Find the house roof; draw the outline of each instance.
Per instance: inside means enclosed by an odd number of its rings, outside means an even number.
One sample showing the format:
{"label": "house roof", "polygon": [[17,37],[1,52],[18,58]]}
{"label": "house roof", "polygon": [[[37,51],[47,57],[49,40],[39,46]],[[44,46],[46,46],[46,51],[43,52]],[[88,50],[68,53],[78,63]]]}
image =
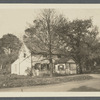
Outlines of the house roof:
{"label": "house roof", "polygon": [[[32,47],[28,46],[28,44],[24,43],[25,46],[26,44],[26,46],[32,54],[38,54],[49,55],[49,50],[43,50],[37,47],[35,46],[37,45],[32,45]],[[65,51],[59,50],[53,50],[52,53],[52,55],[64,55],[68,56],[68,53],[63,52]]]}
{"label": "house roof", "polygon": [[55,64],[64,63],[74,63],[76,62],[72,59],[70,58],[66,58],[65,57],[61,58],[55,61]]}
{"label": "house roof", "polygon": [[69,63],[74,63],[76,62],[72,59],[70,59],[66,62]]}
{"label": "house roof", "polygon": [[63,57],[65,58],[60,58],[54,62],[57,64],[60,63],[66,63],[68,59],[69,58],[67,58]]}
{"label": "house roof", "polygon": [[21,46],[20,51],[27,52],[29,53],[30,51],[27,46],[23,43],[22,44],[22,48]]}

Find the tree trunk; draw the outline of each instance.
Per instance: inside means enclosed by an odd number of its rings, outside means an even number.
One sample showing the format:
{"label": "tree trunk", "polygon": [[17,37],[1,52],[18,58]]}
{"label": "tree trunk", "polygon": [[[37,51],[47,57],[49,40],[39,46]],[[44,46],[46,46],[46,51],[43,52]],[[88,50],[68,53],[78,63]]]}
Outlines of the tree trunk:
{"label": "tree trunk", "polygon": [[49,63],[50,71],[50,75],[52,78],[53,74],[53,66],[52,59],[50,59],[50,65]]}
{"label": "tree trunk", "polygon": [[78,61],[79,63],[79,74],[82,74],[83,73],[82,66],[82,61],[80,56],[78,60],[80,61]]}
{"label": "tree trunk", "polygon": [[51,38],[50,25],[50,15],[47,21],[48,30],[49,38],[49,53],[50,59],[49,57],[50,67],[50,73],[51,71],[50,75],[52,78],[53,74],[53,66],[52,57],[52,53],[51,48],[52,50],[51,46],[52,42],[51,43]]}
{"label": "tree trunk", "polygon": [[31,65],[30,76],[33,76],[33,71],[31,70],[33,70],[32,66],[33,68],[32,63],[32,50],[31,53]]}
{"label": "tree trunk", "polygon": [[79,61],[79,73],[82,74],[83,74],[82,65],[81,61],[80,63]]}
{"label": "tree trunk", "polygon": [[80,64],[80,74],[83,74],[82,66]]}

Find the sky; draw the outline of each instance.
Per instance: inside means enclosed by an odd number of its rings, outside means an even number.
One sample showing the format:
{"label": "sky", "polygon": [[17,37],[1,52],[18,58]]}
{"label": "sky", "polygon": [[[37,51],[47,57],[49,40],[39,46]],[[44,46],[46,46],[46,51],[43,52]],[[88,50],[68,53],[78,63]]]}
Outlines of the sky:
{"label": "sky", "polygon": [[[8,6],[10,5],[0,5],[0,38],[4,35],[8,33],[14,34],[15,35],[20,38],[22,38],[23,34],[24,34],[24,30],[29,26],[29,22],[31,25],[33,21],[36,17],[37,16],[39,16],[38,13],[40,9],[48,8],[52,8],[52,5],[46,6],[40,5],[42,6],[36,5],[38,6],[34,5],[14,5],[16,6],[12,5]],[[53,6],[55,10],[56,8],[57,12],[57,13],[62,14],[67,18],[70,20],[77,19],[75,18],[81,19],[85,19],[92,18],[93,20],[93,24],[98,26],[99,30],[100,33],[100,4],[98,7],[93,5],[89,7],[88,5],[70,6],[65,5],[59,6],[58,4],[57,8],[54,4]]]}

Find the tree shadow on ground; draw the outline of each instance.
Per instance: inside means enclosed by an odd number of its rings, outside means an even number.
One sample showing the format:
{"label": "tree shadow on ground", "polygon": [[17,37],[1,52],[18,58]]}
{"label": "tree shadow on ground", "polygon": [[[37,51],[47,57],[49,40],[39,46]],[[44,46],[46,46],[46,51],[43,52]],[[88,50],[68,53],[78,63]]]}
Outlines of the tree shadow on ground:
{"label": "tree shadow on ground", "polygon": [[91,92],[100,91],[100,89],[91,88],[91,87],[82,86],[78,88],[74,88],[68,91],[75,92]]}

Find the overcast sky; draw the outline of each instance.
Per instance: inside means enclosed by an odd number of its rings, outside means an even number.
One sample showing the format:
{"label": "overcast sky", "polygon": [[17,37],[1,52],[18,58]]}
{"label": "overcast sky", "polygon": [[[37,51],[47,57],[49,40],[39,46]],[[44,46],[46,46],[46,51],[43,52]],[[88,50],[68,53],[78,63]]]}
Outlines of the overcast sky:
{"label": "overcast sky", "polygon": [[[37,12],[40,11],[36,9],[43,9],[39,7],[41,6],[39,6],[35,8],[30,6],[31,7],[23,6],[25,7],[19,6],[21,7],[15,6],[14,8],[14,5],[11,9],[11,6],[1,6],[0,4],[0,36],[1,38],[4,34],[11,33],[19,37],[20,39],[24,33],[24,31],[28,26],[27,22],[28,23],[32,23],[32,22],[35,18],[37,14]],[[83,19],[87,19],[92,17],[93,21],[93,24],[98,26],[99,28],[99,32],[100,30],[100,8],[95,8],[91,6],[90,9],[87,5],[88,8],[85,7],[85,5],[82,9],[81,6],[79,8],[75,8],[74,10],[74,5],[72,8],[72,6],[68,8],[66,5],[64,8],[59,6],[55,8],[59,14],[60,13],[61,13],[65,15],[65,17],[69,19],[70,20],[77,19],[75,18]],[[50,5],[49,9],[51,7]]]}

